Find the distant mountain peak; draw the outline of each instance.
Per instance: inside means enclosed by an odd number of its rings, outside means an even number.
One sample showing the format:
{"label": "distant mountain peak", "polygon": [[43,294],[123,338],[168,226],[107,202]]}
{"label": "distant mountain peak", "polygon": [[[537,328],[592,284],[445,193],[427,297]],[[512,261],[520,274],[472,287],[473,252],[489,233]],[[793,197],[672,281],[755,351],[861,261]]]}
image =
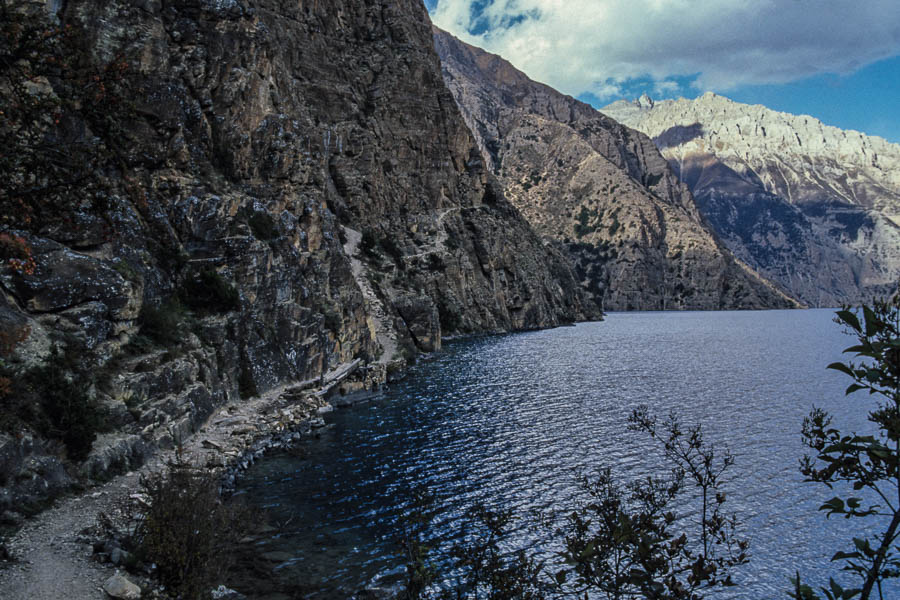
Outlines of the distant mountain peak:
{"label": "distant mountain peak", "polygon": [[834,305],[864,301],[896,290],[900,265],[900,146],[878,137],[826,125],[814,117],[775,111],[761,105],[743,104],[708,91],[695,99],[659,100],[648,106],[641,99],[631,102],[618,101],[600,110],[606,115],[651,137],[684,183],[691,188],[702,211],[734,253],[808,303]]}
{"label": "distant mountain peak", "polygon": [[652,109],[654,105],[654,102],[650,96],[646,93],[644,93],[638,98],[636,102],[639,107],[648,109]]}

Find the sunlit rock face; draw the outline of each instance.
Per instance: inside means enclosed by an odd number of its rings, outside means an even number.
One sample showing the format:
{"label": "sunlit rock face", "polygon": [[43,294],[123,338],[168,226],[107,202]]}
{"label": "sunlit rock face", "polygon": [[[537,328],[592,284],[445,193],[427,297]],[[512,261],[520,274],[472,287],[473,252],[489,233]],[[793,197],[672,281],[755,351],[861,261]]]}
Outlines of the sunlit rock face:
{"label": "sunlit rock face", "polygon": [[776,112],[760,105],[745,105],[709,92],[695,100],[653,101],[645,97],[634,102],[620,101],[603,108],[604,113],[651,136],[682,180],[692,189],[701,211],[726,244],[740,258],[808,304],[824,306],[863,302],[895,290],[900,272],[900,146],[875,137],[827,126],[813,117]]}
{"label": "sunlit rock face", "polygon": [[623,126],[586,105],[532,80],[501,58],[468,45],[435,28],[435,44],[442,61],[444,77],[477,140],[488,169],[499,177],[509,198],[544,238],[565,249],[576,263],[577,277],[596,301],[608,310],[754,308],[791,306],[793,302],[739,262],[714,238],[699,212],[689,189],[680,182],[648,136]]}

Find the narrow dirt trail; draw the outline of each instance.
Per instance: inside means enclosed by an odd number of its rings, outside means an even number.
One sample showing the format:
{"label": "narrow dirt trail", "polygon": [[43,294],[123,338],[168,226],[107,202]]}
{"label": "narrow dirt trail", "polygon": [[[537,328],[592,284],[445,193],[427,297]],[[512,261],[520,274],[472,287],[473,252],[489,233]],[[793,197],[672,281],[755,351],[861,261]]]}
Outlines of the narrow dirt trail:
{"label": "narrow dirt trail", "polygon": [[449,236],[446,230],[443,226],[443,221],[449,214],[461,211],[461,207],[452,207],[442,211],[438,216],[436,221],[437,231],[437,236],[431,246],[415,254],[408,255],[407,258],[419,257],[438,252],[444,252],[446,249],[446,242]]}
{"label": "narrow dirt trail", "polygon": [[365,266],[358,257],[358,247],[362,237],[361,232],[343,226],[346,242],[343,246],[344,251],[350,260],[353,277],[363,294],[367,313],[372,317],[377,341],[382,348],[382,353],[377,362],[385,365],[391,362],[396,355],[398,346],[396,337],[390,324],[391,320],[382,302],[375,292],[369,280],[365,274]]}
{"label": "narrow dirt trail", "polygon": [[[98,513],[114,514],[118,505],[139,490],[140,474],[160,470],[176,455],[174,449],[159,453],[140,469],[118,477],[83,494],[64,498],[26,523],[6,544],[16,561],[0,566],[0,600],[88,600],[109,598],[101,586],[117,571],[112,565],[99,563],[94,560],[92,546],[95,536],[81,532],[98,527]],[[320,413],[333,409],[324,396],[357,368],[360,360],[339,365],[318,380],[287,384],[273,389],[257,398],[221,408],[182,447],[182,458],[198,465],[223,465],[243,460],[242,456],[260,447],[260,440],[270,440],[276,435],[304,423],[308,429],[324,426]]]}
{"label": "narrow dirt trail", "polygon": [[126,497],[137,485],[137,475],[133,474],[117,479],[83,496],[66,499],[27,523],[10,541],[9,547],[17,561],[0,571],[0,598],[37,600],[82,599],[101,599],[108,598],[102,587],[104,582],[116,571],[107,565],[102,565],[92,560],[92,549],[89,538],[80,534],[85,528],[95,526],[98,512],[110,512],[119,498]]}

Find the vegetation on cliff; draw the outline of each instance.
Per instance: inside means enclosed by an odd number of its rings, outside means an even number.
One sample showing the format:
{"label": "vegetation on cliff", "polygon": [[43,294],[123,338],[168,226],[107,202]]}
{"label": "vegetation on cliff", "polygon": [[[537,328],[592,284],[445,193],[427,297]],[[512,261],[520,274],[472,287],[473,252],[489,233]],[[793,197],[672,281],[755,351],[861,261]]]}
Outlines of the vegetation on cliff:
{"label": "vegetation on cliff", "polygon": [[[133,115],[133,106],[126,98],[130,69],[122,57],[99,63],[91,58],[90,40],[83,29],[51,19],[41,3],[1,0],[0,6],[0,145],[4,150],[0,157],[0,224],[3,228],[44,233],[85,226],[85,219],[99,219],[109,235],[112,227],[111,204],[116,203],[106,182],[114,170],[128,167],[129,155],[134,149],[124,126]],[[7,245],[3,259],[15,259]]]}

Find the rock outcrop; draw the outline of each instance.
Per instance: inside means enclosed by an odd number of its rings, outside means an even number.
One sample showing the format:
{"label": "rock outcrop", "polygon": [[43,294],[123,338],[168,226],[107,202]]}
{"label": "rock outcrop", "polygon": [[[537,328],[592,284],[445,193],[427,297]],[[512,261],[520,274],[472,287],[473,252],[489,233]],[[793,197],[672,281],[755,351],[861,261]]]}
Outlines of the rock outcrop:
{"label": "rock outcrop", "polygon": [[[69,103],[62,120],[87,147],[120,149],[115,161],[97,162],[89,193],[69,184],[62,191],[76,208],[74,224],[28,223],[6,233],[21,238],[33,254],[34,269],[5,261],[0,276],[0,322],[28,335],[4,365],[18,371],[58,356],[50,349],[65,346],[88,375],[109,431],[81,466],[65,465],[72,480],[132,467],[156,447],[174,445],[199,428],[214,408],[291,383],[315,381],[337,366],[361,359],[357,385],[370,385],[382,378],[385,364],[415,351],[440,349],[442,333],[501,331],[552,326],[599,314],[583,299],[566,258],[538,238],[484,167],[482,157],[442,79],[426,11],[420,0],[335,0],[316,2],[175,0],[47,2],[49,25],[69,25],[90,41],[79,61],[93,64],[104,76],[127,59],[127,85],[118,86],[129,118],[113,123],[116,136],[93,130],[82,103]],[[62,443],[35,441],[27,419],[18,414],[0,437],[0,459],[9,469],[0,485],[16,484],[0,490],[0,511],[24,499],[35,499],[47,466],[36,468],[35,448],[49,455],[66,453]],[[62,96],[67,88],[50,72],[40,88]],[[104,210],[79,212],[79,193]]]}
{"label": "rock outcrop", "polygon": [[794,302],[737,261],[712,235],[698,211],[691,193],[676,177],[649,137],[623,126],[586,105],[532,80],[501,58],[468,45],[435,28],[435,44],[442,61],[445,80],[476,137],[488,168],[502,181],[508,197],[544,238],[565,249],[574,259],[580,282],[606,310],[760,308],[793,306]]}
{"label": "rock outcrop", "polygon": [[810,305],[829,306],[867,301],[895,290],[900,274],[900,146],[883,139],[824,125],[818,119],[773,111],[761,105],[745,105],[709,92],[695,100],[655,101],[645,96],[635,102],[619,101],[603,109],[604,113],[651,136],[682,180],[690,186],[704,215],[731,250],[755,269]]}

